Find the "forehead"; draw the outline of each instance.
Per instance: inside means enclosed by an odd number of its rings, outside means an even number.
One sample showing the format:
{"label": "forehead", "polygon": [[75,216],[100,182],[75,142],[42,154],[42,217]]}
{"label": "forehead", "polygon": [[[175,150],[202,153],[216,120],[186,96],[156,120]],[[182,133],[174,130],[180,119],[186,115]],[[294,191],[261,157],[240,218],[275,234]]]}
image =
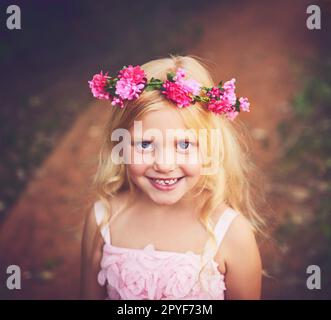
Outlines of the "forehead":
{"label": "forehead", "polygon": [[[179,114],[180,110],[177,110],[172,106],[166,103],[161,103],[157,105],[155,103],[155,109],[144,114],[138,121],[140,120],[142,125],[142,131],[153,129],[157,129],[165,132],[165,130],[170,129],[179,129],[183,130],[187,129],[181,115]],[[132,131],[132,127],[130,131]]]}
{"label": "forehead", "polygon": [[143,116],[141,120],[143,125],[143,129],[149,129],[156,128],[161,130],[166,129],[186,129],[184,122],[180,114],[179,115],[180,110],[175,110],[174,106],[170,106],[167,104],[160,104],[157,110],[148,112]]}
{"label": "forehead", "polygon": [[[164,139],[173,137],[194,140],[196,139],[196,134],[194,130],[187,128],[181,114],[180,115],[181,110],[176,110],[173,106],[166,103],[163,104],[153,104],[158,108],[153,108],[153,110],[147,112],[143,117],[136,121],[135,125],[130,128],[130,132],[133,138],[139,140],[142,138],[149,138],[158,140],[159,138]],[[136,125],[138,121],[139,125]]]}

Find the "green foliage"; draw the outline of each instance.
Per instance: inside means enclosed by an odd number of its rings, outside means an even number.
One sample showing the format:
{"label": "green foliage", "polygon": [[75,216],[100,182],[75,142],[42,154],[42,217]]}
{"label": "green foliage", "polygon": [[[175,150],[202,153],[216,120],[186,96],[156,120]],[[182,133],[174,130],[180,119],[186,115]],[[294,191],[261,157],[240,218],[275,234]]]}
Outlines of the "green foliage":
{"label": "green foliage", "polygon": [[[293,105],[294,119],[281,123],[278,128],[279,133],[285,146],[284,155],[282,165],[284,181],[304,186],[312,192],[313,199],[305,204],[314,212],[311,218],[299,225],[295,225],[289,217],[284,223],[277,228],[276,235],[280,245],[290,245],[287,255],[291,257],[290,261],[300,261],[299,266],[287,260],[283,263],[281,273],[286,274],[289,279],[297,278],[298,282],[303,281],[302,274],[309,264],[316,264],[320,266],[323,274],[322,285],[326,291],[321,292],[322,297],[331,294],[330,288],[326,288],[326,284],[331,281],[330,273],[324,271],[331,270],[331,138],[331,122],[330,118],[331,112],[331,60],[316,66],[314,75],[304,81],[303,89],[293,98]],[[287,295],[295,295],[294,289],[289,286]]]}
{"label": "green foliage", "polygon": [[167,80],[173,82],[174,81],[173,78],[175,77],[175,73],[171,72],[170,72],[168,73],[167,74]]}
{"label": "green foliage", "polygon": [[157,90],[162,88],[162,86],[163,82],[161,80],[157,79],[156,79],[152,77],[148,84],[147,85],[145,89],[147,91]]}

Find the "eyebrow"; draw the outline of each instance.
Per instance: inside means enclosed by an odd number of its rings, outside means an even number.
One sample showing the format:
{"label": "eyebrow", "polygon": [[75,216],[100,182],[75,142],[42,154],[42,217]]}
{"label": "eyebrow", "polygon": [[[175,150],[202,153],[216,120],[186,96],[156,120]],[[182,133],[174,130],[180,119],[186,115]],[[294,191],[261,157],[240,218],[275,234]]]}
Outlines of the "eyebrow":
{"label": "eyebrow", "polygon": [[153,139],[143,139],[139,137],[134,137],[131,141],[131,143],[132,147],[135,143],[144,142],[152,142],[155,140]]}
{"label": "eyebrow", "polygon": [[175,137],[175,142],[182,141],[193,143],[197,143],[198,142],[197,139],[196,139],[193,137],[183,136],[185,137]]}
{"label": "eyebrow", "polygon": [[146,138],[146,139],[139,137],[133,137],[132,140],[135,141],[154,141],[154,137],[150,138],[152,139]]}

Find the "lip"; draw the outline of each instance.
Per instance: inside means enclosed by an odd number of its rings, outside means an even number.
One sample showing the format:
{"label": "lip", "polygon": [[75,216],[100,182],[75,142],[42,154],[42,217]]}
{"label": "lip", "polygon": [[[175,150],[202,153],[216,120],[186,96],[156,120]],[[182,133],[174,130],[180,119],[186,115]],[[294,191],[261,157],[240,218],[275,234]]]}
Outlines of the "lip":
{"label": "lip", "polygon": [[[161,191],[170,191],[176,188],[180,182],[184,177],[184,176],[180,177],[179,177],[177,182],[171,185],[161,185],[154,182],[153,179],[156,179],[165,180],[167,179],[155,178],[147,177],[147,178],[150,182],[152,186]],[[172,178],[175,179],[177,179],[176,178]],[[168,179],[170,179],[169,177]]]}

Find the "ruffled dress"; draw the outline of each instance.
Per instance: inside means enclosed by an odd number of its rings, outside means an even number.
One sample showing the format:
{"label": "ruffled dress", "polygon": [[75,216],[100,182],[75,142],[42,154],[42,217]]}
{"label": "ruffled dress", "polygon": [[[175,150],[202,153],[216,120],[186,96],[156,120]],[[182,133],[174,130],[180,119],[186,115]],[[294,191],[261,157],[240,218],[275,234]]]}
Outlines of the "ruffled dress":
{"label": "ruffled dress", "polygon": [[[199,274],[201,267],[201,255],[188,251],[184,253],[170,251],[156,250],[151,243],[140,249],[128,248],[113,246],[111,242],[111,238],[108,225],[101,227],[101,233],[104,240],[103,250],[103,254],[97,280],[101,286],[106,285],[108,295],[105,299],[116,300],[140,300],[144,299],[153,300],[223,300],[226,288],[225,283],[225,277],[218,269],[218,264],[211,258],[209,264],[206,269],[208,270],[207,275],[202,274],[203,286],[199,280]],[[225,235],[233,220],[239,214],[234,210],[229,208],[224,211],[214,229],[217,241],[217,248],[220,245]],[[100,225],[105,213],[105,210],[101,201],[97,201],[94,205],[94,210],[97,224]]]}

